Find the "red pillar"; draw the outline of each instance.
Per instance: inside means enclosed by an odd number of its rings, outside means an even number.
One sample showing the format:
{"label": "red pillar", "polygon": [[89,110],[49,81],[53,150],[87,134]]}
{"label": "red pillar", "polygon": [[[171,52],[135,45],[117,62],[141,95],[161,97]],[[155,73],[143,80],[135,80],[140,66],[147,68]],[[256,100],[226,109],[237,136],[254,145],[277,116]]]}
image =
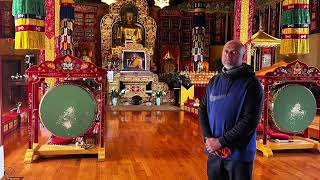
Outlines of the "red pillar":
{"label": "red pillar", "polygon": [[32,82],[29,78],[28,87],[28,148],[31,149],[32,149],[33,145],[32,147],[33,142],[32,135],[33,135],[32,126],[32,121],[33,117],[32,119],[33,114],[32,101],[32,97],[33,99],[32,95],[33,93],[32,94],[33,87],[32,89],[33,85]]}
{"label": "red pillar", "polygon": [[34,95],[33,93],[34,98],[33,105],[34,121],[34,143],[38,143],[38,139],[39,133],[38,135],[39,127],[39,83],[35,83],[33,87],[33,89]]}
{"label": "red pillar", "polygon": [[267,138],[268,122],[268,79],[266,78],[264,80],[263,78],[264,92],[263,111],[263,144],[266,145],[267,143]]}
{"label": "red pillar", "polygon": [[100,147],[103,148],[104,146],[104,137],[105,131],[104,133],[106,118],[106,114],[105,114],[106,112],[105,107],[106,109],[105,105],[106,101],[105,103],[105,90],[104,92],[106,79],[105,76],[102,80],[101,87],[101,97],[100,95],[101,101],[101,108],[100,113],[101,111],[100,128]]}
{"label": "red pillar", "polygon": [[234,24],[234,39],[239,40],[245,45],[245,53],[244,62],[251,62],[250,60],[251,56],[250,54],[251,44],[250,40],[252,35],[252,26],[253,14],[255,10],[255,0],[235,0],[234,9],[234,19],[235,17]]}

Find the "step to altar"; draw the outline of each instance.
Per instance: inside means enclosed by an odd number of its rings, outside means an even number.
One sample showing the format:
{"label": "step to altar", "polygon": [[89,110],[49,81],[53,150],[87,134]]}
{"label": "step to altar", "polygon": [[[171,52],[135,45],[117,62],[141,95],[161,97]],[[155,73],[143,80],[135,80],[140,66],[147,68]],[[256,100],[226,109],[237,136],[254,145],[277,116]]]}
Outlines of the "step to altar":
{"label": "step to altar", "polygon": [[20,112],[21,113],[18,113],[15,111],[4,114],[3,114],[1,119],[2,127],[3,136],[7,135],[8,134],[16,129],[20,127],[21,124],[27,123],[27,118],[28,118],[27,114],[27,110],[26,108],[22,108]]}

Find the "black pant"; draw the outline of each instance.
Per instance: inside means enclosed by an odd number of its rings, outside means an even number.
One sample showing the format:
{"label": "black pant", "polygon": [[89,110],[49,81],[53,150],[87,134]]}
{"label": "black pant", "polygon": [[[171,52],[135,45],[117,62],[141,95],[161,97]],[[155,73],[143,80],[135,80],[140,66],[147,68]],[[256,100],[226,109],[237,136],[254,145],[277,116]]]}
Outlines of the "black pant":
{"label": "black pant", "polygon": [[208,180],[251,180],[252,176],[253,162],[244,162],[228,160],[223,159],[217,156],[212,155],[210,154],[208,158],[207,165],[207,172]]}

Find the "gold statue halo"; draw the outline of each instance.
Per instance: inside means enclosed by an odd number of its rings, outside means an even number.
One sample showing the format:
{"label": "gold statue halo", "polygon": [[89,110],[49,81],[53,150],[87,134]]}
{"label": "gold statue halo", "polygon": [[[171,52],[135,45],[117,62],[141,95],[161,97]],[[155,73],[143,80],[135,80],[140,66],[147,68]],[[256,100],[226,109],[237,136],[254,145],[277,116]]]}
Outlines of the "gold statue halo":
{"label": "gold statue halo", "polygon": [[163,59],[166,60],[174,60],[175,59],[172,55],[169,50],[168,50]]}
{"label": "gold statue halo", "polygon": [[146,0],[134,1],[136,0],[119,0],[110,6],[110,12],[103,17],[100,24],[101,32],[101,50],[103,62],[102,61],[103,66],[107,66],[108,59],[111,59],[113,52],[119,50],[113,50],[112,45],[112,27],[114,23],[120,21],[121,19],[120,15],[120,11],[123,6],[127,4],[131,4],[137,8],[139,16],[138,17],[137,22],[141,23],[145,28],[145,46],[148,50],[148,52],[153,52],[148,56],[152,56],[155,45],[156,33],[157,26],[155,20],[147,14],[149,13],[148,4]]}

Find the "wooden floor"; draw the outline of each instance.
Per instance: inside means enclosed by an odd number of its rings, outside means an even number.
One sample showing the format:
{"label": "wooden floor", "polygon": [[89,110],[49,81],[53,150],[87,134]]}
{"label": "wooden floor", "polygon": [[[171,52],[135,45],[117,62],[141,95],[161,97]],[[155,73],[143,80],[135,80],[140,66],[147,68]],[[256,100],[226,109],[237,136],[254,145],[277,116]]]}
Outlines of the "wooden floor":
{"label": "wooden floor", "polygon": [[[185,114],[181,111],[175,111],[119,112],[108,113],[108,120],[106,137],[107,147],[106,160],[103,162],[97,162],[96,156],[55,157],[42,159],[35,163],[31,164],[23,164],[24,154],[27,148],[27,128],[24,127],[6,136],[5,141],[5,165],[12,175],[12,167],[15,171],[15,175],[24,177],[24,179],[53,179],[57,180],[70,179],[109,179],[107,180],[118,179],[125,180],[134,179],[141,180],[145,179],[178,180],[176,179],[187,180],[195,179],[206,180],[206,157],[203,151],[203,146],[197,119],[191,116]],[[254,167],[254,180],[260,180],[272,179],[273,180],[320,179],[320,175],[317,175],[320,170],[320,153],[308,151],[292,151],[275,153],[273,158],[265,158],[258,152]],[[46,138],[49,134],[42,130],[41,140],[46,142]]]}

